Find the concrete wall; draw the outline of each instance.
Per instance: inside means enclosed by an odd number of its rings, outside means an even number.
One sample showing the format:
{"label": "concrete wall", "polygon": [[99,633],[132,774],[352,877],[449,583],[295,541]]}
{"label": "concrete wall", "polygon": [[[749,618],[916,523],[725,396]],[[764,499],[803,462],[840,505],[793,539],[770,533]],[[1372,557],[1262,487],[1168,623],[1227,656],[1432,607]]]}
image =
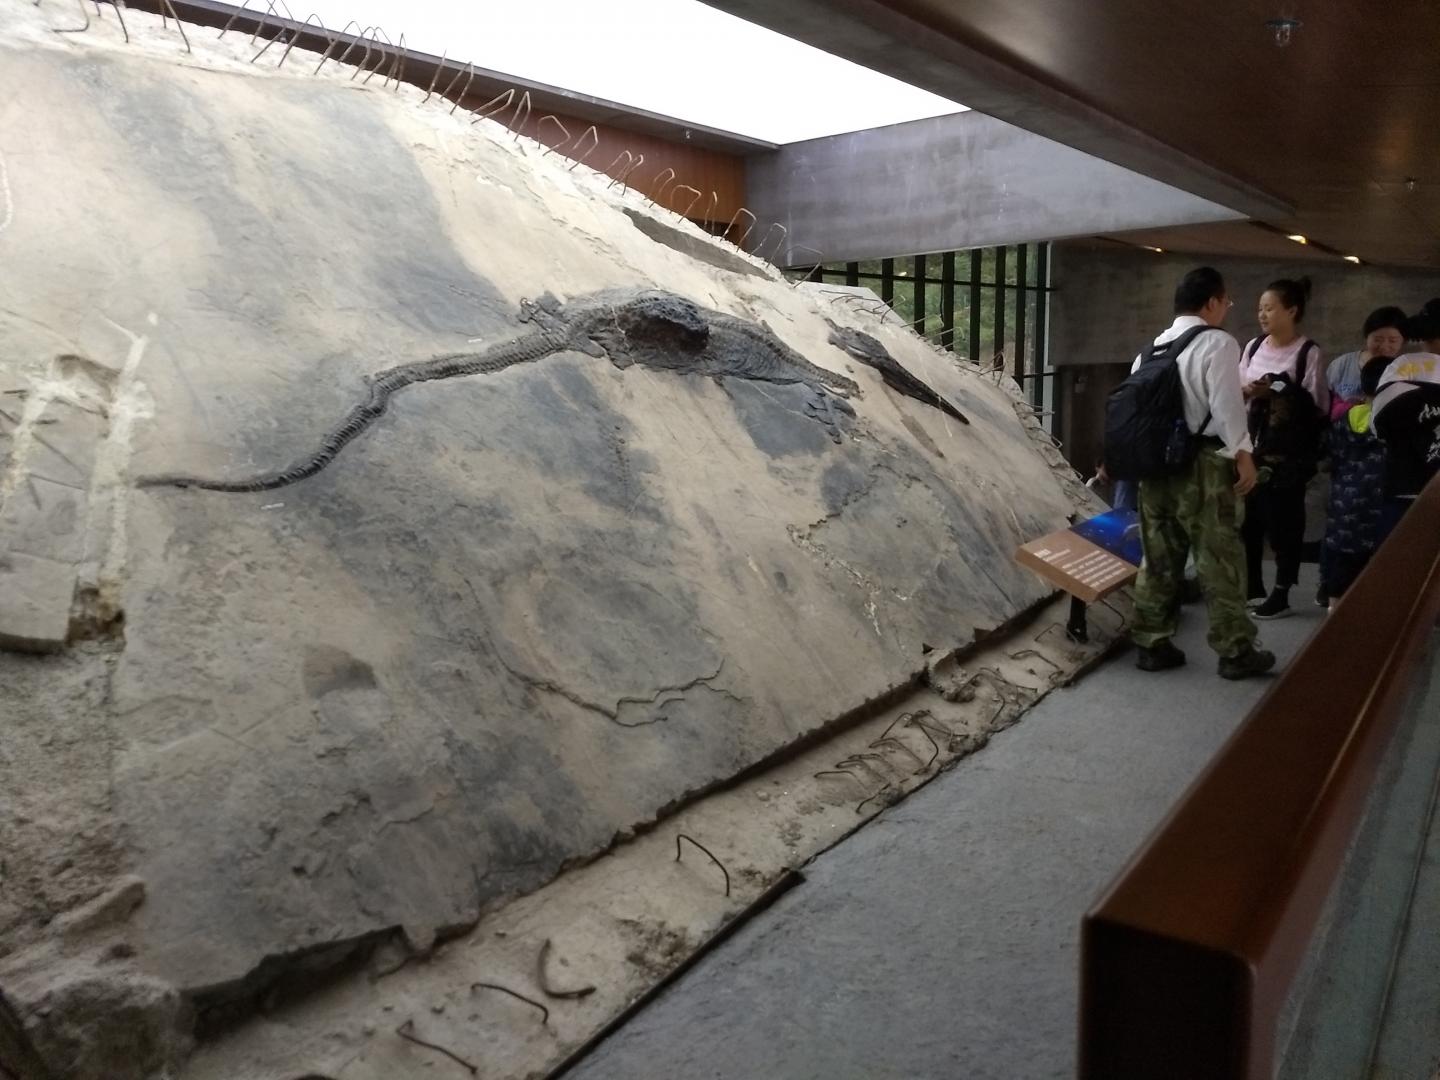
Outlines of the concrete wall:
{"label": "concrete wall", "polygon": [[1052,249],[1052,281],[1057,290],[1052,298],[1050,338],[1053,362],[1058,365],[1118,363],[1132,358],[1139,347],[1171,321],[1174,288],[1186,271],[1200,265],[1213,265],[1223,274],[1236,305],[1226,326],[1243,342],[1258,332],[1254,311],[1263,288],[1276,278],[1309,275],[1315,288],[1304,328],[1329,356],[1358,347],[1363,320],[1375,307],[1394,303],[1410,311],[1440,293],[1440,272],[1392,270],[1327,261],[1282,261],[1237,257],[1164,254],[1084,243],[1058,243]]}
{"label": "concrete wall", "polygon": [[1238,213],[980,113],[968,112],[792,144],[748,160],[747,193],[759,221],[777,221],[789,228],[790,265],[815,262],[817,249],[829,263],[1061,238],[1132,229],[1239,219]]}
{"label": "concrete wall", "polygon": [[1411,312],[1429,298],[1440,295],[1440,272],[1397,271],[1339,263],[1153,253],[1085,242],[1056,243],[1052,250],[1052,283],[1050,345],[1052,362],[1062,369],[1059,376],[1061,424],[1067,458],[1087,474],[1100,455],[1105,397],[1125,374],[1125,367],[1141,346],[1171,322],[1174,286],[1188,269],[1208,263],[1223,272],[1236,303],[1226,327],[1243,343],[1258,332],[1254,308],[1266,284],[1278,278],[1309,274],[1315,288],[1304,328],[1328,357],[1359,347],[1362,323],[1372,309],[1392,302]]}

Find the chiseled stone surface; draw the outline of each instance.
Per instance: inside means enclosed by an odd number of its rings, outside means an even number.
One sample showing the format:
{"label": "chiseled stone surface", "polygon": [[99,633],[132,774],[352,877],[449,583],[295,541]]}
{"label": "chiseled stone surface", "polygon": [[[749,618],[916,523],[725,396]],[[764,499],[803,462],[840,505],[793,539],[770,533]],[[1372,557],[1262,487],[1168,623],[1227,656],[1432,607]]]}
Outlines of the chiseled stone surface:
{"label": "chiseled stone surface", "polygon": [[[0,42],[0,98],[28,103],[0,114],[14,215],[0,242],[7,278],[0,313],[0,363],[32,388],[60,379],[77,401],[104,398],[107,425],[94,453],[82,585],[117,631],[48,682],[43,668],[23,671],[38,695],[1,739],[36,739],[79,680],[99,688],[100,742],[48,747],[106,794],[75,813],[74,833],[105,838],[104,859],[79,851],[66,871],[108,885],[118,849],[147,894],[125,924],[128,972],[184,991],[205,1024],[252,1005],[299,955],[318,965],[331,946],[399,932],[422,947],[675,806],[914,677],[927,650],[962,646],[1040,600],[1044,587],[1011,559],[1018,542],[1062,524],[1084,496],[1055,452],[1019,419],[1015,389],[958,369],[910,333],[834,306],[772,273],[734,274],[637,228],[627,213],[654,214],[641,199],[466,117],[334,70],[312,78],[294,61],[278,75],[249,64],[242,42],[198,40],[185,63],[154,20],[133,12],[127,48],[109,21],[82,36],[57,37],[30,4],[0,0],[10,24]],[[147,474],[249,477],[306,457],[364,395],[368,374],[445,353],[476,351],[531,333],[520,303],[552,291],[566,304],[610,290],[661,289],[733,318],[858,391],[620,362],[583,342],[502,371],[410,385],[318,474],[280,489],[249,494],[135,485]],[[968,425],[897,391],[829,342],[829,318],[853,322],[964,412]],[[43,941],[49,911],[0,897],[0,954]],[[32,782],[0,760],[0,801]],[[19,822],[11,838],[22,849],[50,834]],[[0,654],[0,683],[21,674],[22,658]]]}
{"label": "chiseled stone surface", "polygon": [[77,574],[75,564],[14,551],[0,552],[0,648],[26,652],[48,652],[62,649],[66,641]]}

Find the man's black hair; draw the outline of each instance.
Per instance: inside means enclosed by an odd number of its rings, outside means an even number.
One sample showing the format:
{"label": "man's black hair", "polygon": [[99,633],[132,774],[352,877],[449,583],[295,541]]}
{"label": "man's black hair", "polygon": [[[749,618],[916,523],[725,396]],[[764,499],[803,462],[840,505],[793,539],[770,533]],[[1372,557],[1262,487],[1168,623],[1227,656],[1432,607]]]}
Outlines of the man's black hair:
{"label": "man's black hair", "polygon": [[1174,310],[1176,315],[1195,314],[1201,311],[1210,300],[1224,296],[1226,291],[1224,280],[1218,271],[1211,267],[1206,266],[1189,271],[1176,288],[1174,304]]}

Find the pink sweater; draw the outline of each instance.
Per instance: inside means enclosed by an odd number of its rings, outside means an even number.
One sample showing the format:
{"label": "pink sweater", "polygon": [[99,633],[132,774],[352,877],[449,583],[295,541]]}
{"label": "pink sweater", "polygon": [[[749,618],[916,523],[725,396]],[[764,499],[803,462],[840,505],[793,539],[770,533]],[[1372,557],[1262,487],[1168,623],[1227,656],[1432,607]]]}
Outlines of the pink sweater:
{"label": "pink sweater", "polygon": [[[1242,351],[1240,373],[1242,385],[1256,381],[1270,373],[1294,376],[1300,352],[1308,338],[1299,337],[1283,348],[1274,346],[1268,335],[1250,358],[1249,354],[1254,344],[1253,338]],[[1307,359],[1307,367],[1303,384],[1323,414],[1329,414],[1330,397],[1322,353],[1318,346],[1311,349]]]}

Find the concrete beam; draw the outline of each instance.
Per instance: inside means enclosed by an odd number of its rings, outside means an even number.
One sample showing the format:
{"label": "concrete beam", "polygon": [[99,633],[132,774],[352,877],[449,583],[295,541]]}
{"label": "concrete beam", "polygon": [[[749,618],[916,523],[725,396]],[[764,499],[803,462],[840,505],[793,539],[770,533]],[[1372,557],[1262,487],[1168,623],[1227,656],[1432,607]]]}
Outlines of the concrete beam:
{"label": "concrete beam", "polygon": [[1045,81],[1040,74],[1028,72],[898,12],[881,0],[789,0],[781,5],[769,0],[702,0],[712,6],[932,92],[1055,141],[1256,218],[1289,217],[1295,209],[1288,202],[1254,184],[1228,174],[1122,122]]}
{"label": "concrete beam", "polygon": [[791,266],[823,261],[832,262],[1064,238],[1132,228],[1236,220],[1239,213],[974,111],[791,144],[746,162],[749,204],[762,221],[777,221],[787,226]]}

